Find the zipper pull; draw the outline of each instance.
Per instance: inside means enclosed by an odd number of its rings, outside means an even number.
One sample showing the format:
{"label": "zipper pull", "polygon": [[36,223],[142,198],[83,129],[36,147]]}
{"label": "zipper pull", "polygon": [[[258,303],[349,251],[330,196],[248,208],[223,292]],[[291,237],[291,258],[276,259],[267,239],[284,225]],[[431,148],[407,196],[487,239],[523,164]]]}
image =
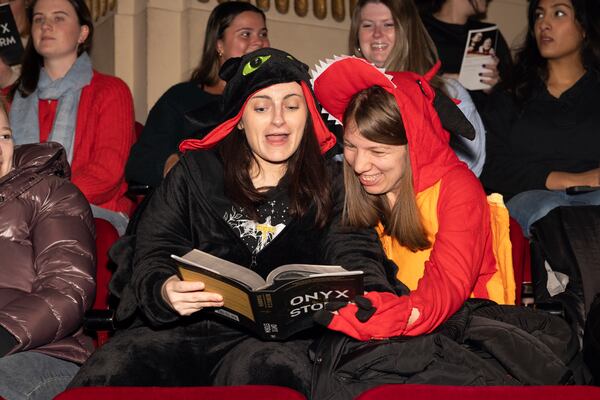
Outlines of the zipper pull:
{"label": "zipper pull", "polygon": [[256,255],[254,254],[252,254],[250,269],[254,270],[257,264],[256,257]]}

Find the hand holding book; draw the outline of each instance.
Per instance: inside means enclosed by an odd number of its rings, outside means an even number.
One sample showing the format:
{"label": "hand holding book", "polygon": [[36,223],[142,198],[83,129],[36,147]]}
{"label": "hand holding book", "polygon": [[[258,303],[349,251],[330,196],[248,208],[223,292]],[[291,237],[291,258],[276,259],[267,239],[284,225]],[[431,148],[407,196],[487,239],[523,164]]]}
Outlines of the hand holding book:
{"label": "hand holding book", "polygon": [[220,294],[204,291],[206,285],[201,281],[182,281],[177,275],[173,275],[164,282],[161,292],[164,300],[176,311],[183,316],[190,315],[207,307],[223,307],[223,298]]}

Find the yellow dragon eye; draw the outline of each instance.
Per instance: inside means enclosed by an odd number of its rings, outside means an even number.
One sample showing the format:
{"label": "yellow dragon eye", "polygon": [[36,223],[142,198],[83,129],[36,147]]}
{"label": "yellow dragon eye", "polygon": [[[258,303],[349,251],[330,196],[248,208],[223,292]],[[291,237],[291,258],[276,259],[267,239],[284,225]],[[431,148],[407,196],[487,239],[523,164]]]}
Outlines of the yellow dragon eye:
{"label": "yellow dragon eye", "polygon": [[242,73],[243,77],[254,72],[255,71],[264,63],[269,59],[270,59],[271,55],[266,55],[268,56],[259,56],[253,59],[247,63],[246,64],[243,69]]}

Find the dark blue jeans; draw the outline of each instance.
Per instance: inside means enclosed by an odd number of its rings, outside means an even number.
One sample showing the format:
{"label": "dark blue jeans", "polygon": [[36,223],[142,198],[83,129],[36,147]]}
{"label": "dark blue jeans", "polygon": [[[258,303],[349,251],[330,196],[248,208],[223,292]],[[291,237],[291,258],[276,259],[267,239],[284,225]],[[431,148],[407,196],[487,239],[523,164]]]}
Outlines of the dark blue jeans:
{"label": "dark blue jeans", "polygon": [[25,351],[0,358],[0,395],[8,400],[50,400],[65,389],[79,368],[77,364],[32,351]]}
{"label": "dark blue jeans", "polygon": [[521,226],[526,237],[530,237],[530,226],[546,215],[555,208],[562,206],[577,206],[600,205],[600,190],[582,194],[573,195],[569,195],[562,191],[538,190],[531,190],[519,194],[510,199],[506,204],[510,214]]}

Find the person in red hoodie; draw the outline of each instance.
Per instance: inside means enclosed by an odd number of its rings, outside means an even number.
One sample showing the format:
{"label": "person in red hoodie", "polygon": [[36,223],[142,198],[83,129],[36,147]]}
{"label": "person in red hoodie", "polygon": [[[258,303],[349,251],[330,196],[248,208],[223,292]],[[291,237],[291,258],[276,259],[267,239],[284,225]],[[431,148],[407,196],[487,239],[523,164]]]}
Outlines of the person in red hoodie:
{"label": "person in red hoodie", "polygon": [[11,124],[17,144],[53,141],[62,143],[72,167],[72,181],[83,193],[91,205],[95,216],[107,219],[121,232],[125,230],[128,215],[132,212],[134,204],[125,194],[127,187],[124,177],[124,169],[130,148],[135,141],[133,103],[131,94],[126,84],[118,78],[105,75],[93,70],[88,53],[92,42],[93,24],[89,10],[83,0],[35,0],[29,15],[31,26],[31,39],[26,47],[18,89],[12,104],[10,115]]}
{"label": "person in red hoodie", "polygon": [[326,111],[344,125],[344,177],[346,189],[344,222],[353,227],[375,227],[388,257],[398,265],[397,278],[412,290],[409,296],[397,296],[391,293],[369,292],[364,298],[333,313],[319,315],[319,322],[360,340],[380,339],[395,336],[414,336],[430,333],[458,310],[470,296],[506,303],[515,302],[505,290],[511,276],[494,256],[494,247],[502,249],[502,243],[494,243],[489,205],[482,187],[473,173],[457,157],[449,146],[449,134],[443,128],[433,105],[435,93],[427,81],[436,71],[431,71],[424,77],[409,71],[386,75],[363,59],[347,56],[317,68],[317,76],[313,79],[315,95]]}

